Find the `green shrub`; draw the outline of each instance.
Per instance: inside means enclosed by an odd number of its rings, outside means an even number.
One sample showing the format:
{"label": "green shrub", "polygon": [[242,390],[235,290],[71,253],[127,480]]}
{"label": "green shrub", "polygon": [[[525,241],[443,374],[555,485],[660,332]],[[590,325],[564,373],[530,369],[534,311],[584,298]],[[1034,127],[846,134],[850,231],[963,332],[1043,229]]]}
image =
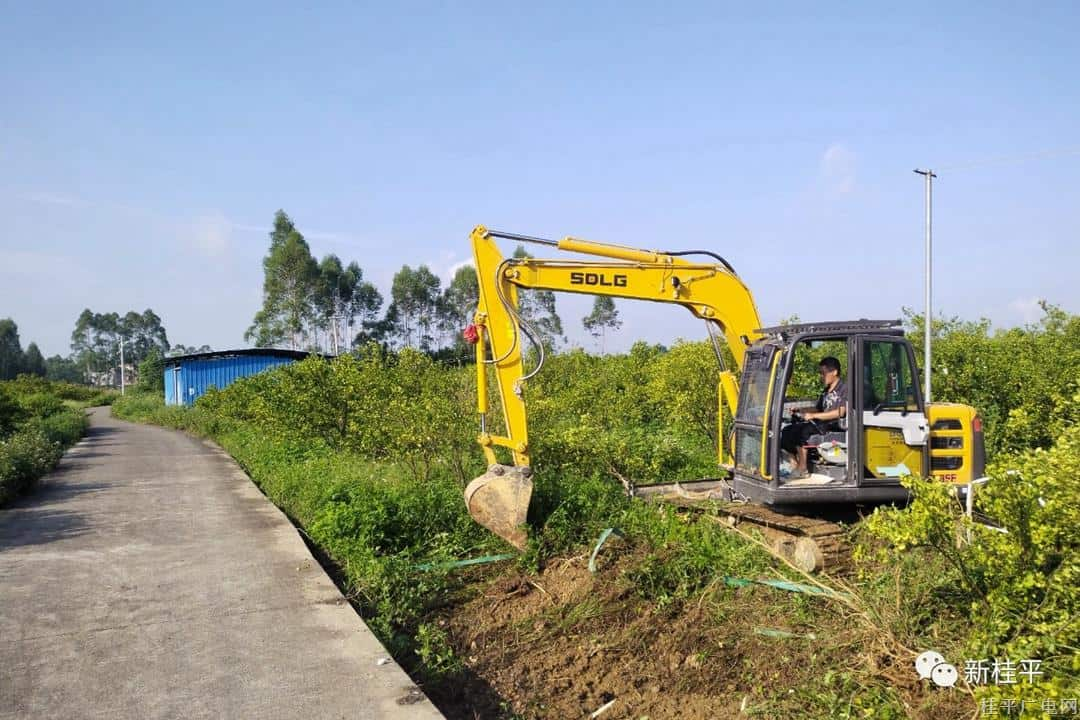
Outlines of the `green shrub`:
{"label": "green shrub", "polygon": [[45,418],[64,411],[66,407],[61,399],[54,394],[47,392],[34,392],[23,396],[19,399],[19,403],[30,417]]}
{"label": "green shrub", "polygon": [[110,405],[117,399],[121,397],[120,393],[114,390],[107,389],[100,390],[90,395],[87,399],[82,401],[83,405],[87,407],[104,406]]}
{"label": "green shrub", "polygon": [[88,419],[83,411],[65,408],[61,411],[44,417],[35,418],[27,423],[27,427],[35,429],[45,436],[49,441],[57,443],[63,448],[70,446],[79,440],[85,432],[88,426]]}
{"label": "green shrub", "polygon": [[160,350],[156,347],[151,349],[144,360],[138,366],[138,382],[136,388],[138,392],[164,394],[164,378],[165,360]]}
{"label": "green shrub", "polygon": [[[989,456],[1053,445],[1060,429],[1057,419],[1077,389],[1080,375],[1080,315],[1069,314],[1054,306],[1043,302],[1044,316],[1038,324],[992,332],[989,321],[966,322],[955,319],[934,322],[933,361],[934,400],[966,403],[976,408],[983,419]],[[919,358],[922,351],[923,325],[921,317],[910,317],[913,331],[910,336]]]}
{"label": "green shrub", "polygon": [[37,376],[23,374],[13,380],[2,383],[15,398],[26,398],[33,395],[44,395],[57,398],[62,401],[69,401],[84,407],[110,404],[113,398],[120,395],[117,391],[106,388],[99,388],[67,382],[50,380]]}
{"label": "green shrub", "polygon": [[6,503],[30,486],[36,479],[56,465],[65,448],[77,441],[84,433],[88,422],[83,411],[66,405],[61,396],[70,390],[69,384],[52,382],[36,376],[20,375],[16,380],[0,383],[0,505]]}
{"label": "green shrub", "polygon": [[139,393],[129,393],[115,400],[112,404],[112,414],[123,419],[142,420],[151,420],[154,414],[162,410],[166,407],[162,398],[156,395]]}
{"label": "green shrub", "polygon": [[13,393],[4,384],[0,384],[0,439],[9,435],[28,417],[27,411],[17,400]]}
{"label": "green shrub", "polygon": [[[998,459],[989,470],[990,482],[977,496],[980,509],[1001,524],[1004,530],[969,520],[948,486],[928,481],[910,481],[916,498],[907,509],[878,510],[866,524],[866,530],[900,552],[922,547],[941,560],[945,583],[955,590],[944,599],[958,614],[969,617],[972,630],[965,647],[969,658],[1042,659],[1044,683],[1026,688],[1032,696],[1080,689],[1080,567],[1080,421],[1080,393],[1061,409],[1070,422],[1050,449],[1038,448]],[[896,553],[887,552],[883,558],[895,564]]]}
{"label": "green shrub", "polygon": [[0,505],[5,504],[27,489],[35,480],[53,467],[62,455],[63,450],[59,443],[50,440],[44,433],[37,429],[30,429],[17,432],[5,440],[0,440]]}

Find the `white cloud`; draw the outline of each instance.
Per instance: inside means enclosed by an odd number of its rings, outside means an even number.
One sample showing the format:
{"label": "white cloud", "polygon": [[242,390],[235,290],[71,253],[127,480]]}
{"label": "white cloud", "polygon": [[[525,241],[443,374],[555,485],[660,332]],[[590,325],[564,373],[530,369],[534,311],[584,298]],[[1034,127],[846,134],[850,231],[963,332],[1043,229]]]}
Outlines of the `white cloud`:
{"label": "white cloud", "polygon": [[191,225],[190,238],[196,250],[208,258],[219,258],[227,252],[229,245],[233,225],[227,218],[220,214],[213,214],[196,218]]}
{"label": "white cloud", "polygon": [[264,226],[254,225],[232,222],[230,224],[232,229],[243,232],[258,233],[269,233],[271,229],[270,223]]}
{"label": "white cloud", "polygon": [[444,287],[449,285],[458,270],[464,267],[470,267],[474,264],[472,258],[469,258],[452,263],[441,275],[441,279],[443,280]]}
{"label": "white cloud", "polygon": [[834,143],[825,150],[820,162],[820,177],[826,189],[833,192],[844,194],[852,192],[856,185],[856,173],[857,157],[855,153],[841,143]]}
{"label": "white cloud", "polygon": [[1020,318],[1026,324],[1038,322],[1043,316],[1043,311],[1040,304],[1041,299],[1037,297],[1031,297],[1027,298],[1019,298],[1015,299],[1009,303],[1009,308],[1012,313]]}

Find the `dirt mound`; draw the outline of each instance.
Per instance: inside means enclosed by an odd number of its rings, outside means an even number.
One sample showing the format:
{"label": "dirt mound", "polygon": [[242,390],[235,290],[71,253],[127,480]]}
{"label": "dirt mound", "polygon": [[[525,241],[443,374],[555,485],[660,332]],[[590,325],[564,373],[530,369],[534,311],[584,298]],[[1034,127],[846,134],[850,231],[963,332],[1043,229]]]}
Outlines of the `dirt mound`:
{"label": "dirt mound", "polygon": [[[461,717],[498,717],[513,714],[530,718],[586,717],[606,705],[602,718],[709,718],[738,716],[741,708],[754,704],[762,683],[798,684],[800,676],[817,671],[804,659],[810,640],[795,638],[780,642],[754,634],[753,627],[762,622],[800,632],[793,618],[762,617],[754,588],[726,589],[708,603],[659,604],[642,600],[620,572],[638,559],[628,555],[614,560],[595,576],[588,571],[584,557],[554,563],[538,576],[514,574],[491,583],[483,593],[441,620],[472,677],[492,689],[488,700],[461,697],[470,707]],[[458,688],[463,695],[475,691],[475,684],[465,683]],[[717,622],[717,599],[725,622]]]}

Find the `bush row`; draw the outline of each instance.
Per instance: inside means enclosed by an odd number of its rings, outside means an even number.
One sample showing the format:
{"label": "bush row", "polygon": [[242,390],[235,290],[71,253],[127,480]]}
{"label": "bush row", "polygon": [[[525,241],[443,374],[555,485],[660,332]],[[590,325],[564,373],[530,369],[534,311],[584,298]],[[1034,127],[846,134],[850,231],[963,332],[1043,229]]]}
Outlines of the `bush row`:
{"label": "bush row", "polygon": [[87,420],[82,409],[65,404],[65,395],[70,395],[75,385],[51,382],[37,377],[21,376],[16,380],[0,383],[0,505],[5,504],[23,492],[42,475],[55,467],[65,448],[77,441],[86,430]]}

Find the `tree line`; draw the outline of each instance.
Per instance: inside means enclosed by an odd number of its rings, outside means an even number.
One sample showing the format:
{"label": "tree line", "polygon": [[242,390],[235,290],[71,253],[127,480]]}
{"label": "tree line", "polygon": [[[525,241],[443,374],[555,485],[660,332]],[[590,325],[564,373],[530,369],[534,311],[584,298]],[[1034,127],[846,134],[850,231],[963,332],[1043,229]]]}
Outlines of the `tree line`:
{"label": "tree line", "polygon": [[162,319],[150,308],[141,312],[129,311],[122,315],[115,312],[99,313],[86,308],[77,317],[70,341],[71,352],[66,356],[57,354],[46,359],[33,341],[23,351],[16,322],[10,318],[0,320],[0,380],[13,379],[20,374],[33,375],[59,381],[95,385],[116,385],[119,381],[121,340],[127,377],[133,381],[139,377],[139,367],[148,361],[159,361],[166,356],[210,351],[210,346],[170,345]]}
{"label": "tree line", "polygon": [[[427,265],[405,265],[392,277],[389,304],[373,283],[365,279],[358,262],[343,263],[337,256],[330,253],[317,262],[302,234],[282,209],[275,214],[268,252],[264,259],[263,303],[243,337],[258,347],[286,346],[338,354],[373,340],[389,349],[414,348],[438,355],[469,356],[460,332],[471,320],[479,298],[476,270],[470,265],[459,267],[446,287]],[[553,291],[520,291],[518,307],[523,318],[534,327],[542,343],[553,348],[566,340]],[[606,332],[622,325],[611,297],[597,297],[592,313],[582,320],[585,328],[602,342]],[[512,256],[521,259],[531,256],[519,245]]]}
{"label": "tree line", "polygon": [[[243,339],[259,347],[283,346],[339,354],[374,340],[390,351],[409,347],[448,359],[470,360],[472,353],[460,333],[472,320],[480,294],[474,266],[459,267],[446,287],[425,263],[414,268],[406,264],[393,276],[388,303],[374,284],[366,279],[358,262],[345,263],[332,253],[316,261],[306,240],[285,212],[279,209],[274,218],[269,250],[264,259],[263,306],[257,311]],[[209,346],[170,345],[162,319],[153,311],[99,312],[86,308],[77,317],[70,341],[70,355],[45,358],[35,342],[22,349],[17,325],[12,318],[0,320],[0,381],[25,373],[70,382],[101,385],[116,384],[120,365],[120,347],[123,340],[125,372],[138,376],[136,369],[150,360],[149,369],[166,356],[209,351]],[[519,291],[519,312],[550,350],[567,341],[553,291]],[[622,325],[612,298],[599,296],[582,324],[604,350],[605,335]],[[519,244],[512,255],[519,260],[531,257]]]}
{"label": "tree line", "polygon": [[49,361],[46,361],[36,343],[31,342],[24,351],[21,345],[17,324],[10,318],[0,319],[0,380],[8,380],[13,379],[20,374],[26,374],[44,377],[47,373]]}
{"label": "tree line", "polygon": [[95,376],[109,372],[120,366],[120,347],[122,339],[124,346],[124,361],[126,365],[136,366],[152,354],[164,355],[170,351],[167,333],[159,316],[150,308],[141,313],[130,311],[122,316],[115,312],[96,313],[87,308],[78,316],[71,338],[72,361],[85,371],[85,377],[94,385]]}

